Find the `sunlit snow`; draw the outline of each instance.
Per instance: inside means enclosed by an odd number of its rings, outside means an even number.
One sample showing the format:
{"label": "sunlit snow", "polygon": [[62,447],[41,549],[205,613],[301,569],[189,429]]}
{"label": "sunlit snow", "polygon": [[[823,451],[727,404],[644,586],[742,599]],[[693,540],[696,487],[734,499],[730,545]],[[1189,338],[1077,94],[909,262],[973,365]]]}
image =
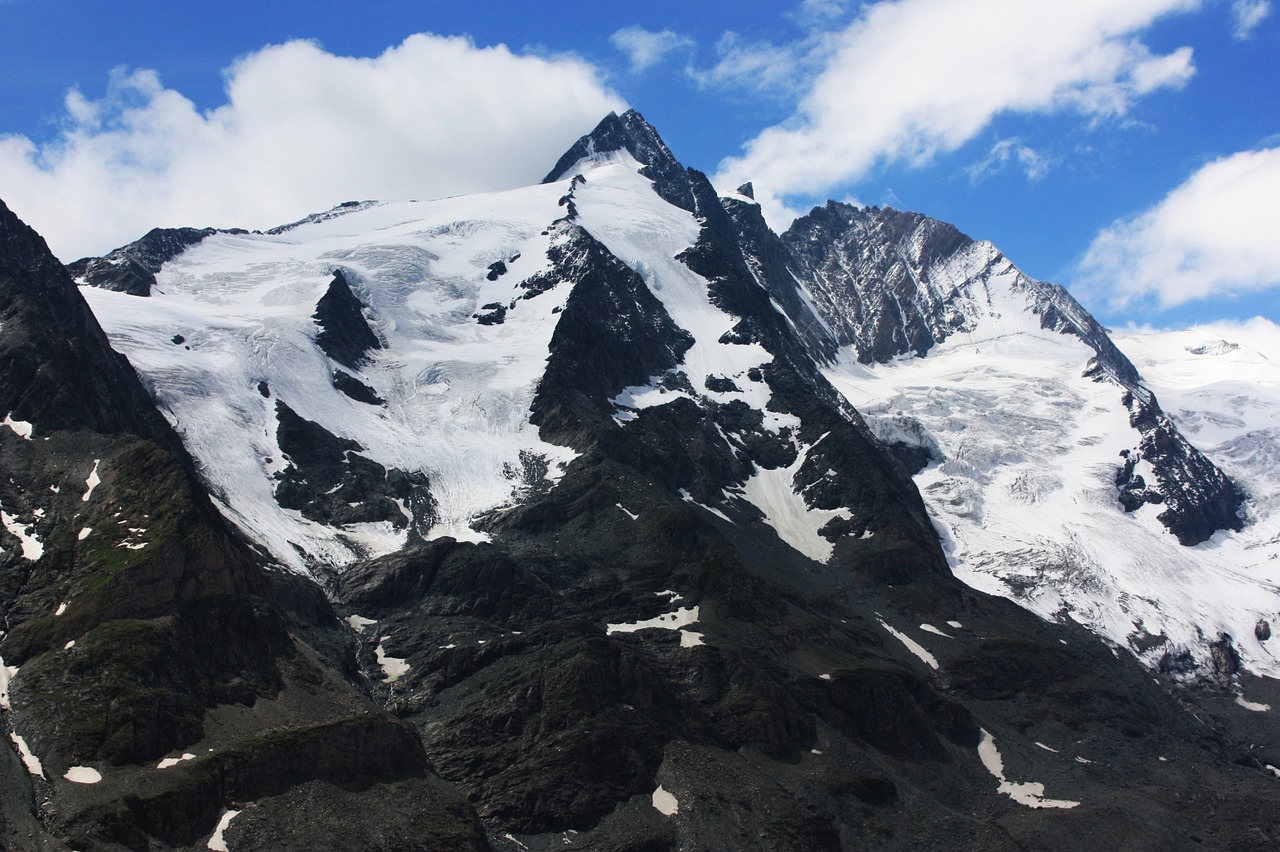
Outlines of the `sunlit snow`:
{"label": "sunlit snow", "polygon": [[[1182,547],[1157,519],[1161,507],[1146,506],[1128,515],[1120,507],[1114,482],[1121,451],[1134,448],[1139,440],[1121,400],[1123,388],[1082,375],[1094,352],[1077,338],[1042,329],[1014,287],[1018,278],[1012,267],[1000,267],[985,280],[993,299],[992,311],[971,333],[956,333],[923,357],[905,356],[883,365],[860,365],[849,352],[826,375],[883,438],[901,438],[905,424],[934,444],[942,457],[915,476],[955,575],[975,588],[1011,598],[1047,618],[1071,617],[1155,665],[1164,654],[1186,651],[1201,664],[1210,665],[1208,643],[1223,633],[1231,637],[1248,671],[1280,677],[1280,656],[1255,635],[1255,624],[1280,612],[1280,365],[1248,348],[1217,345],[1202,332],[1115,336],[1184,434],[1248,491],[1248,523],[1242,533],[1222,532],[1196,547]],[[956,276],[972,276],[994,249],[978,242]]]}
{"label": "sunlit snow", "polygon": [[884,629],[900,641],[912,654],[935,670],[939,669],[939,664],[936,658],[925,648],[913,639],[880,619],[879,623]]}
{"label": "sunlit snow", "polygon": [[651,799],[653,807],[665,816],[673,816],[679,811],[679,804],[677,798],[660,785],[656,789],[652,794]]}
{"label": "sunlit snow", "polygon": [[101,482],[98,471],[100,460],[95,458],[92,470],[86,479],[86,490],[82,497],[82,501],[89,502],[93,492]]}
{"label": "sunlit snow", "polygon": [[206,848],[215,852],[229,852],[228,848],[224,839],[224,833],[230,825],[233,819],[238,815],[240,811],[227,809],[221,815],[214,832],[206,844]]}
{"label": "sunlit snow", "polygon": [[43,555],[43,544],[39,538],[34,532],[34,525],[22,523],[14,516],[0,509],[0,522],[8,532],[18,538],[21,544],[22,554],[24,558],[30,561],[39,560]]}
{"label": "sunlit snow", "polygon": [[1011,782],[1006,780],[1002,757],[996,746],[994,738],[983,728],[977,750],[981,761],[990,774],[999,780],[998,793],[1008,796],[1018,803],[1034,809],[1065,809],[1074,808],[1080,805],[1079,801],[1049,799],[1044,797],[1044,785],[1039,782]]}
{"label": "sunlit snow", "polygon": [[12,420],[12,412],[5,415],[2,425],[9,427],[18,436],[28,440],[32,439],[33,429],[31,422]]}
{"label": "sunlit snow", "polygon": [[45,777],[41,762],[38,757],[31,752],[24,738],[17,734],[16,731],[10,731],[10,738],[17,748],[24,764],[30,774],[41,778]]}
{"label": "sunlit snow", "polygon": [[92,767],[82,766],[71,766],[63,776],[67,780],[79,784],[94,784],[98,783],[102,780],[102,776],[100,772]]}

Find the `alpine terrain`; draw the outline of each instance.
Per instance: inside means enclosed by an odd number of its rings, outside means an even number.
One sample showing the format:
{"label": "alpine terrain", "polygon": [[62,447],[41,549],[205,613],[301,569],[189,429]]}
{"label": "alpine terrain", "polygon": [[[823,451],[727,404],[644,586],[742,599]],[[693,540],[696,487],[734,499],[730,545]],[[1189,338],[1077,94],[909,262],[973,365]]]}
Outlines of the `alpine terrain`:
{"label": "alpine terrain", "polygon": [[533,187],[429,202],[351,202],[270,231],[168,229],[64,268],[35,233],[0,204],[0,616],[0,720],[0,847],[16,850],[398,850],[1255,849],[1280,840],[1280,656],[1279,395],[1271,363],[1229,340],[1114,339],[1062,288],[1026,277],[994,247],[922,215],[829,202],[775,235],[745,185],[723,197],[635,112],[605,117]]}

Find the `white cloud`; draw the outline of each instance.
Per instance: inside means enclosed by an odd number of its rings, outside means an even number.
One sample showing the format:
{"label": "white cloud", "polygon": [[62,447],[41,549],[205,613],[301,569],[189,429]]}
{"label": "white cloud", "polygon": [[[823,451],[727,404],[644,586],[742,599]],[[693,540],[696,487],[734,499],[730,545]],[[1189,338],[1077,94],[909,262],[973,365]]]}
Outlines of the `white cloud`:
{"label": "white cloud", "polygon": [[1236,39],[1243,40],[1249,38],[1253,31],[1272,11],[1271,3],[1267,0],[1235,0],[1232,6],[1233,34]]}
{"label": "white cloud", "polygon": [[638,73],[658,64],[668,55],[674,52],[692,49],[695,45],[692,39],[669,30],[651,31],[638,26],[631,26],[616,31],[610,37],[610,42],[627,57],[633,73]]}
{"label": "white cloud", "polygon": [[1051,158],[1030,147],[1017,138],[1000,139],[993,145],[984,159],[974,164],[967,169],[970,179],[975,182],[997,173],[1011,163],[1016,164],[1030,181],[1037,181],[1049,172],[1055,163]]}
{"label": "white cloud", "polygon": [[737,33],[727,32],[715,44],[717,63],[708,69],[688,68],[687,73],[700,88],[740,89],[757,94],[796,95],[805,81],[812,73],[814,46],[807,43],[776,45],[768,42],[746,41]]}
{"label": "white cloud", "polygon": [[793,117],[748,141],[743,155],[722,161],[715,182],[732,187],[752,179],[767,216],[776,225],[785,225],[785,197],[824,194],[855,181],[879,163],[897,161],[920,165],[971,140],[1001,114],[1074,111],[1094,121],[1124,115],[1138,98],[1160,88],[1182,86],[1194,71],[1189,47],[1164,55],[1153,54],[1136,36],[1163,15],[1196,8],[1201,0],[1074,0],[1069,3],[1030,3],[1025,0],[885,0],[864,6],[854,23],[821,42],[822,69],[812,80]]}
{"label": "white cloud", "polygon": [[163,86],[154,71],[116,72],[103,99],[91,101],[75,90],[67,94],[65,128],[58,138],[40,145],[22,136],[0,137],[0,187],[9,206],[44,236],[63,259],[104,252],[158,225],[269,227],[353,198],[430,198],[517,186],[540,179],[570,144],[610,110],[622,108],[621,98],[605,89],[592,66],[571,58],[548,59],[514,54],[505,47],[479,48],[466,39],[419,34],[373,58],[340,58],[302,40],[268,47],[240,59],[225,72],[227,104],[203,113],[181,94]]}
{"label": "white cloud", "polygon": [[1280,147],[1234,154],[1207,164],[1153,208],[1133,218],[1114,223],[1095,238],[1079,266],[1079,278],[1074,288],[1118,309],[1136,302],[1154,301],[1164,309],[1213,295],[1234,295],[1280,287],[1280,241],[1276,236],[1276,223],[1280,221]]}

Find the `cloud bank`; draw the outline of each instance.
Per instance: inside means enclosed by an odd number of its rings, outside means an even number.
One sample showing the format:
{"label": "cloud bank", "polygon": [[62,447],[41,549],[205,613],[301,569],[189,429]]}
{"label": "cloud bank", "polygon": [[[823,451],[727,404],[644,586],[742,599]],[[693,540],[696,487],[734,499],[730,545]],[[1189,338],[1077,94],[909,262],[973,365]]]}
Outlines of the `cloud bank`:
{"label": "cloud bank", "polygon": [[[786,207],[788,197],[832,194],[888,161],[921,165],[970,141],[1001,114],[1074,112],[1091,121],[1124,115],[1136,100],[1158,89],[1183,86],[1194,72],[1191,48],[1183,47],[1166,54],[1154,54],[1137,36],[1160,17],[1197,8],[1200,0],[1074,0],[1070,3],[1029,3],[1022,0],[886,0],[866,5],[854,21],[841,31],[818,41],[814,49],[822,62],[791,117],[746,142],[743,155],[723,160],[714,181],[723,188],[752,180],[769,220],[783,227],[796,212]],[[759,73],[746,56],[733,55],[745,73]],[[762,50],[761,62],[772,66],[771,57]]]}
{"label": "cloud bank", "polygon": [[467,39],[418,34],[374,58],[339,57],[303,40],[268,47],[240,59],[225,72],[227,104],[204,113],[178,92],[165,88],[154,71],[116,71],[104,99],[91,101],[75,90],[67,94],[63,131],[50,142],[38,144],[23,136],[0,137],[0,190],[11,209],[42,233],[63,260],[104,252],[161,225],[270,227],[353,198],[431,198],[511,187],[537,181],[575,139],[624,102],[605,87],[593,67],[577,59],[518,55],[503,46],[480,48]]}
{"label": "cloud bank", "polygon": [[1280,287],[1280,243],[1275,228],[1280,219],[1280,147],[1237,153],[1205,165],[1150,210],[1110,225],[1094,239],[1079,267],[1079,278],[1073,288],[1116,309],[1153,301],[1159,308],[1168,308],[1211,296],[1233,296]]}

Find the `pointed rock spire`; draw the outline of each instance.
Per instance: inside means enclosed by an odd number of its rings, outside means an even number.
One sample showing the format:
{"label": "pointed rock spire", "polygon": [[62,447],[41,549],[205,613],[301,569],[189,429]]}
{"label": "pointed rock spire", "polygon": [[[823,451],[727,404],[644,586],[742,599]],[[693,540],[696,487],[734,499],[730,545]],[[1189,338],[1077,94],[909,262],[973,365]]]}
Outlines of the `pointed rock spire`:
{"label": "pointed rock spire", "polygon": [[620,116],[611,112],[589,133],[581,137],[561,158],[542,183],[552,183],[570,176],[582,161],[615,152],[626,151],[643,166],[640,172],[654,182],[655,191],[667,201],[686,210],[693,211],[697,208],[687,169],[679,163],[653,127],[636,110],[628,110]]}

